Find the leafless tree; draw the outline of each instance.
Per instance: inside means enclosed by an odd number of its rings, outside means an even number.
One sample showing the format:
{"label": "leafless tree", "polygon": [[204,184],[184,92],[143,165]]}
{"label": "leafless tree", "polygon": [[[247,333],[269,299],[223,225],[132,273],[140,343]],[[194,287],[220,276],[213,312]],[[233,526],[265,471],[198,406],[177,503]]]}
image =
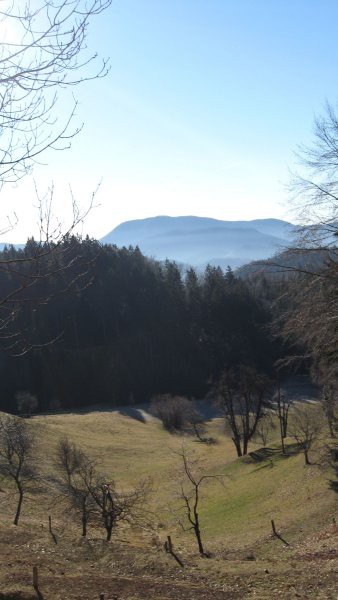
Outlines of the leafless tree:
{"label": "leafless tree", "polygon": [[206,423],[205,419],[199,411],[194,408],[190,416],[190,420],[191,426],[197,438],[200,442],[207,443],[213,443],[215,439],[206,436]]}
{"label": "leafless tree", "polygon": [[115,482],[99,474],[97,470],[97,463],[73,443],[66,438],[60,440],[57,448],[55,465],[60,478],[52,480],[61,494],[69,500],[73,510],[81,516],[82,526],[82,536],[86,537],[89,518],[102,525],[106,531],[107,541],[111,540],[112,532],[122,521],[137,525],[146,525],[148,512],[146,506],[147,498],[151,490],[151,480],[147,479],[139,483],[135,488],[125,491],[119,490]]}
{"label": "leafless tree", "polygon": [[298,281],[294,281],[288,291],[288,304],[278,320],[277,327],[288,344],[295,351],[282,361],[283,366],[296,365],[303,362],[310,367],[313,379],[318,384],[322,386],[332,381],[337,381],[338,373],[337,351],[338,345],[338,330],[337,326],[338,316],[337,310],[338,302],[338,262],[330,260],[318,275],[314,274],[302,275]]}
{"label": "leafless tree", "polygon": [[86,80],[104,76],[108,71],[107,60],[97,65],[97,55],[88,52],[86,44],[89,25],[92,19],[110,6],[112,0],[5,0],[0,6],[0,20],[3,37],[0,54],[0,83],[1,87],[0,110],[1,121],[0,142],[0,183],[16,181],[25,175],[43,152],[50,148],[60,150],[70,146],[71,139],[81,128],[69,129],[76,109],[76,100],[65,119],[60,124],[57,110],[60,104],[60,91],[66,87],[73,87]]}
{"label": "leafless tree", "polygon": [[25,493],[29,488],[32,482],[37,480],[38,476],[36,465],[33,454],[33,435],[26,421],[20,418],[8,415],[0,416],[0,473],[6,480],[14,483],[18,497],[17,505],[13,525],[18,525]]}
{"label": "leafless tree", "polygon": [[[48,303],[58,295],[69,293],[79,293],[91,284],[93,277],[93,268],[100,250],[100,244],[92,241],[92,253],[84,253],[81,241],[74,233],[78,225],[85,217],[92,205],[93,197],[88,208],[82,213],[72,197],[73,215],[69,224],[64,230],[58,219],[53,217],[51,204],[53,193],[51,188],[48,198],[41,198],[40,209],[41,235],[38,241],[32,239],[28,241],[24,250],[12,253],[11,247],[0,254],[0,267],[5,285],[0,297],[0,341],[7,352],[15,356],[23,355],[33,349],[53,343],[63,333],[59,329],[51,339],[43,340],[34,338],[35,325],[34,321],[36,314],[40,307]],[[26,324],[18,325],[21,315],[26,316],[22,321]]]}
{"label": "leafless tree", "polygon": [[199,552],[201,556],[206,556],[204,545],[202,540],[201,527],[199,513],[199,507],[201,496],[201,487],[209,480],[220,480],[220,476],[207,474],[201,472],[201,465],[197,459],[183,447],[181,452],[176,452],[181,460],[182,473],[178,478],[178,498],[182,503],[175,511],[180,525],[183,531],[193,531],[197,542]]}
{"label": "leafless tree", "polygon": [[[302,345],[303,350],[290,357],[293,362],[306,359],[311,364],[313,377],[322,387],[333,381],[337,381],[338,313],[338,247],[338,119],[334,107],[327,104],[324,114],[315,120],[313,143],[307,147],[300,147],[298,154],[299,162],[299,171],[292,176],[291,185],[296,212],[300,224],[295,246],[300,251],[309,256],[311,265],[306,269],[294,269],[302,274],[293,284],[288,291],[291,300],[280,320],[282,335],[296,347]],[[318,266],[311,258],[311,254],[323,256]]]}
{"label": "leafless tree", "polygon": [[326,417],[331,437],[334,438],[336,437],[336,433],[338,420],[337,414],[338,406],[338,390],[336,385],[328,383],[323,386],[322,393],[322,405],[324,413]]}
{"label": "leafless tree", "polygon": [[273,398],[273,408],[276,415],[278,419],[280,432],[281,441],[282,449],[283,454],[285,454],[285,443],[284,441],[287,436],[288,426],[289,412],[291,407],[293,403],[293,399],[285,394],[278,383],[276,392]]}
{"label": "leafless tree", "polygon": [[77,448],[75,444],[65,438],[60,440],[57,449],[55,464],[57,471],[60,475],[60,479],[56,480],[57,486],[63,496],[67,498],[71,506],[75,513],[80,515],[82,526],[82,536],[86,537],[89,518],[97,512],[97,506],[94,500],[92,492],[97,480],[96,463],[84,451]]}
{"label": "leafless tree", "polygon": [[[327,102],[324,114],[316,118],[314,126],[314,139],[312,144],[308,146],[300,146],[298,153],[299,167],[298,172],[293,173],[290,186],[294,198],[297,215],[300,222],[298,245],[319,248],[325,247],[333,249],[333,257],[337,260],[338,209],[338,121],[334,107]],[[309,227],[304,227],[305,223]]]}
{"label": "leafless tree", "polygon": [[223,409],[226,425],[230,431],[238,456],[246,455],[248,451],[248,445],[255,433],[259,422],[265,414],[266,410],[270,405],[270,396],[271,382],[266,376],[259,373],[254,369],[249,367],[242,366],[237,369],[224,370],[214,389],[217,404]]}
{"label": "leafless tree", "polygon": [[260,420],[257,426],[255,437],[257,437],[262,443],[265,448],[270,440],[272,432],[275,427],[272,419],[270,414],[266,413]]}
{"label": "leafless tree", "polygon": [[311,407],[299,407],[294,411],[292,425],[290,428],[291,434],[294,438],[303,452],[304,453],[305,465],[310,465],[311,463],[309,459],[309,452],[314,442],[318,439],[322,425],[319,411]]}
{"label": "leafless tree", "polygon": [[105,478],[99,478],[91,489],[91,495],[99,511],[101,517],[101,521],[106,531],[106,537],[107,541],[111,540],[113,529],[117,527],[120,522],[125,522],[135,525],[141,525],[146,523],[147,517],[146,501],[151,489],[151,479],[143,480],[138,486],[131,490],[126,491],[118,490],[115,481]]}
{"label": "leafless tree", "polygon": [[[67,102],[61,104],[61,90],[70,89],[87,80],[103,77],[109,72],[107,60],[98,63],[97,55],[87,49],[87,36],[91,21],[111,5],[111,0],[3,0],[0,9],[0,21],[4,38],[0,52],[0,82],[2,91],[0,97],[0,187],[8,182],[14,182],[26,175],[47,149],[62,150],[69,147],[72,139],[82,127],[72,128],[71,124],[77,104],[75,99],[66,117],[60,122],[60,114],[65,114]],[[40,225],[40,239],[30,243],[28,251],[20,256],[13,256],[9,251],[0,255],[0,269],[8,279],[8,286],[2,291],[0,299],[0,340],[5,342],[6,350],[15,355],[24,354],[32,348],[50,343],[55,340],[33,341],[27,329],[17,329],[18,314],[28,305],[32,316],[39,306],[48,302],[55,291],[43,286],[44,282],[57,279],[60,274],[67,274],[66,280],[58,293],[88,285],[90,268],[79,252],[75,253],[74,233],[92,206],[92,199],[87,209],[81,212],[71,193],[72,216],[69,225],[64,225],[60,219],[52,220],[52,207],[54,190],[52,185],[43,196],[36,190]]]}

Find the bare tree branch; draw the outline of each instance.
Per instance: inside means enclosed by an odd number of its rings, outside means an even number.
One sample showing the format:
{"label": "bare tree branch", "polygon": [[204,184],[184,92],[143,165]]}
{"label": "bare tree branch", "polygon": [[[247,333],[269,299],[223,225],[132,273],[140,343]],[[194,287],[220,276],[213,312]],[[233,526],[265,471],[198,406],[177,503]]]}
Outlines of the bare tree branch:
{"label": "bare tree branch", "polygon": [[30,169],[39,156],[49,148],[61,150],[69,147],[71,139],[79,132],[82,126],[69,130],[77,104],[75,100],[68,116],[60,124],[57,112],[60,89],[105,76],[109,69],[108,63],[105,59],[97,66],[97,55],[88,53],[86,43],[90,21],[110,6],[111,0],[38,0],[6,0],[0,11],[0,23],[11,37],[3,42],[0,51],[0,117],[1,121],[0,136],[0,184],[16,181],[24,176]]}

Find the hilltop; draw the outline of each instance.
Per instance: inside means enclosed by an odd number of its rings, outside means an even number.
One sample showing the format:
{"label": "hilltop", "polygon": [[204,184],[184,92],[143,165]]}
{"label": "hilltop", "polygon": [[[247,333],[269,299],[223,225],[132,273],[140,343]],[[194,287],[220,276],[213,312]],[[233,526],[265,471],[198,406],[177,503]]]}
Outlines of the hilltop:
{"label": "hilltop", "polygon": [[159,216],[150,218],[129,221],[122,223],[101,239],[103,244],[114,244],[120,247],[138,246],[145,255],[161,260],[170,259],[202,269],[207,263],[225,268],[229,265],[236,268],[249,262],[270,257],[278,251],[289,246],[295,227],[288,222],[276,219],[261,219],[249,221],[225,221],[209,218],[190,216],[171,217],[167,216]]}

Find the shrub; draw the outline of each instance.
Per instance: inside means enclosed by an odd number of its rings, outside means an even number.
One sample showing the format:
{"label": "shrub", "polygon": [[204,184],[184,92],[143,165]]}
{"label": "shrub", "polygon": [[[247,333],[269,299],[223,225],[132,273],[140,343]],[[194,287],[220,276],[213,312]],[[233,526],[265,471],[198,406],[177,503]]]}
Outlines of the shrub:
{"label": "shrub", "polygon": [[25,391],[18,391],[15,396],[17,405],[17,409],[20,415],[30,415],[36,411],[38,407],[38,401],[37,397],[29,392]]}
{"label": "shrub", "polygon": [[151,405],[151,413],[161,420],[163,427],[168,431],[183,431],[193,428],[196,434],[196,427],[202,424],[203,420],[201,416],[193,406],[191,401],[184,397],[178,396],[172,396],[169,394],[164,394],[153,399]]}

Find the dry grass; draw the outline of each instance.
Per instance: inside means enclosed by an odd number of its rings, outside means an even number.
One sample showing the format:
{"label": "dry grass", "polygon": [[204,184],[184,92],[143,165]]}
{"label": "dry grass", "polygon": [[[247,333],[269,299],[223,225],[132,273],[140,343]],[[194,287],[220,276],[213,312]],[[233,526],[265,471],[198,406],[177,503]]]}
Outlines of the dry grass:
{"label": "dry grass", "polygon": [[[98,592],[106,590],[113,598],[113,587],[120,599],[149,598],[211,598],[218,600],[229,598],[335,598],[335,584],[333,561],[336,556],[334,542],[336,530],[332,524],[335,509],[336,495],[328,486],[329,473],[318,466],[304,467],[303,457],[291,447],[287,459],[281,456],[277,441],[264,451],[255,446],[250,457],[237,460],[231,440],[224,436],[222,421],[216,418],[208,424],[208,435],[216,439],[214,444],[201,444],[193,439],[166,433],[155,420],[144,423],[115,412],[94,412],[85,414],[63,414],[34,417],[29,423],[36,431],[42,466],[47,473],[52,471],[55,448],[60,437],[67,436],[97,459],[100,470],[112,477],[125,488],[150,475],[154,483],[154,493],[150,502],[153,512],[154,531],[133,531],[124,527],[118,530],[112,544],[103,542],[103,532],[93,527],[89,529],[89,540],[80,540],[80,524],[76,523],[65,504],[55,501],[51,490],[32,495],[25,501],[21,524],[17,529],[9,524],[13,502],[2,503],[0,521],[0,549],[5,567],[2,571],[0,581],[4,589],[29,589],[32,564],[40,564],[41,588],[46,599],[67,598],[98,598]],[[223,475],[223,485],[213,480],[205,487],[202,497],[200,515],[206,548],[212,552],[212,559],[200,559],[196,552],[194,537],[180,530],[168,508],[174,497],[175,475],[180,463],[176,453],[182,448],[182,442],[193,452],[206,472]],[[167,533],[171,533],[177,550],[186,564],[184,571],[162,551]],[[287,547],[271,535],[271,518],[291,546]],[[54,544],[48,532],[48,514],[52,514],[54,530],[59,544]],[[314,449],[313,458],[318,458],[318,449]]]}

